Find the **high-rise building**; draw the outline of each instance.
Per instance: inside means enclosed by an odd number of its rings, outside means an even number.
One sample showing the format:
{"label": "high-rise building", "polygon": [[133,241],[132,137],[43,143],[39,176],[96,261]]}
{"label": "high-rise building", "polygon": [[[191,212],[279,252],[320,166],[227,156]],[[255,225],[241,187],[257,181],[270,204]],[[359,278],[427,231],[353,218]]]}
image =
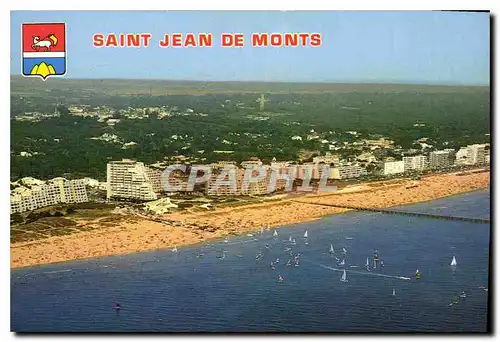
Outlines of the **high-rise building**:
{"label": "high-rise building", "polygon": [[403,157],[404,167],[404,172],[415,170],[416,171],[421,171],[425,169],[426,165],[426,157],[422,155],[417,156]]}
{"label": "high-rise building", "polygon": [[157,194],[155,193],[153,183],[157,183],[159,180],[151,180],[151,172],[142,162],[126,159],[119,161],[112,161],[107,164],[107,181],[108,185],[107,194],[107,198],[118,198],[134,200],[141,200],[145,201],[157,199]]}
{"label": "high-rise building", "polygon": [[452,149],[445,149],[447,150],[435,151],[431,152],[429,155],[429,167],[432,169],[446,168],[452,166],[454,163],[455,158],[456,154],[454,150]]}
{"label": "high-rise building", "polygon": [[463,147],[458,151],[456,155],[456,159],[455,163],[458,165],[465,165],[486,164],[486,154],[487,156],[486,144],[474,144]]}

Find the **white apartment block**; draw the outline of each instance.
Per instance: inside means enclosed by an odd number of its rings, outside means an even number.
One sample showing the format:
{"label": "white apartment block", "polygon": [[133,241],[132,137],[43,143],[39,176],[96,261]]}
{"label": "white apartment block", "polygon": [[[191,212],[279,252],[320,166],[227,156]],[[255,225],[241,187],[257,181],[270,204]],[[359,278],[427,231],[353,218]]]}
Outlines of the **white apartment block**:
{"label": "white apartment block", "polygon": [[84,180],[60,180],[49,184],[35,186],[30,190],[25,189],[22,193],[14,193],[11,197],[11,214],[14,213],[29,211],[48,206],[63,203],[79,203],[88,202],[88,198]]}
{"label": "white apartment block", "polygon": [[417,156],[403,157],[404,167],[404,172],[415,170],[416,171],[421,171],[425,169],[426,165],[426,157],[422,155]]}
{"label": "white apartment block", "polygon": [[207,185],[207,195],[212,196],[226,196],[231,195],[235,196],[241,194],[240,190],[244,175],[244,170],[239,168],[235,165],[229,164],[211,164],[211,176],[209,181]]}
{"label": "white apartment block", "polygon": [[457,152],[456,157],[455,163],[458,165],[465,165],[486,164],[486,144],[474,144],[463,147]]}
{"label": "white apartment block", "polygon": [[[358,165],[343,165],[345,166],[340,166],[336,169],[338,169],[338,174],[341,180],[342,179],[357,178],[361,176],[367,175],[367,171],[366,168],[364,168]],[[330,176],[334,176],[336,172],[337,171],[330,171]]]}
{"label": "white apartment block", "polygon": [[107,198],[118,198],[134,200],[157,200],[157,195],[154,190],[153,182],[150,177],[151,173],[143,163],[128,159],[124,159],[120,161],[112,161],[107,164],[107,182],[108,186],[107,193]]}
{"label": "white apartment block", "polygon": [[384,162],[383,167],[383,175],[389,175],[403,173],[405,170],[405,162],[403,161],[392,161],[390,162]]}

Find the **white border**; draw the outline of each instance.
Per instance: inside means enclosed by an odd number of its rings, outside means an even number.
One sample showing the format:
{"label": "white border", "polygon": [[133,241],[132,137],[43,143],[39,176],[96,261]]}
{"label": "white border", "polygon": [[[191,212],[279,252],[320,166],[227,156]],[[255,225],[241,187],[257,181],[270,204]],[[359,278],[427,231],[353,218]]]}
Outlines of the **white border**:
{"label": "white border", "polygon": [[[141,2],[87,0],[78,2],[58,0],[44,1],[23,0],[22,2],[2,2],[9,4],[8,10],[112,10],[118,8],[122,10],[188,10],[240,10],[245,9],[264,10],[435,10],[452,9],[456,10],[487,9],[498,15],[500,1],[470,1],[458,0],[452,1],[426,0],[410,3],[405,1],[383,0],[373,1],[369,0],[359,1],[336,1],[314,0],[303,1],[293,0],[283,1],[255,0],[247,2],[214,0],[210,1],[196,0],[172,2],[142,0]],[[1,260],[3,264],[3,273],[4,281],[0,282],[4,298],[1,312],[2,336],[8,340],[14,339],[15,335],[10,332],[10,236],[8,227],[9,213],[9,194],[5,190],[1,205],[4,215],[5,221],[3,241],[5,245],[4,256]],[[4,108],[2,118],[8,134],[2,134],[2,159],[5,163],[10,159],[9,152],[10,120],[10,68],[3,68],[5,74],[2,93],[5,99],[2,103]],[[4,28],[1,32],[10,32],[10,12],[2,11],[2,19],[1,24]],[[500,159],[500,151],[497,150],[495,141],[493,164],[495,168],[496,185],[494,191],[498,186],[499,172],[497,172],[495,160]],[[98,336],[88,337],[79,335],[80,340],[99,341],[107,337],[118,339],[124,336]],[[420,336],[416,339],[435,340],[450,340],[452,336]],[[373,336],[359,337],[352,337],[332,336],[333,339],[344,340],[374,338]],[[8,52],[3,53],[4,65],[10,65],[10,43]],[[22,338],[27,341],[43,338],[52,339],[56,336],[47,336],[37,337],[31,336]],[[10,179],[10,170],[2,167],[3,179]],[[253,340],[267,340],[273,338],[265,336],[249,337]],[[498,305],[495,305],[496,312],[494,326],[498,328]],[[500,128],[500,120],[496,119],[494,129],[498,132]],[[500,204],[496,201],[494,211],[500,214]],[[125,337],[129,340],[143,340],[140,336]],[[178,337],[158,335],[158,338],[178,339]],[[498,270],[498,250],[495,254],[495,265]],[[296,336],[301,339],[312,339],[314,336]],[[498,247],[497,239],[500,234],[497,231],[494,243]],[[498,33],[495,38],[495,46],[499,45]],[[478,338],[469,335],[466,340]],[[499,103],[496,95],[493,103]],[[195,335],[186,339],[196,339]],[[223,336],[215,336],[211,338],[220,338]],[[498,57],[494,60],[498,62]]]}

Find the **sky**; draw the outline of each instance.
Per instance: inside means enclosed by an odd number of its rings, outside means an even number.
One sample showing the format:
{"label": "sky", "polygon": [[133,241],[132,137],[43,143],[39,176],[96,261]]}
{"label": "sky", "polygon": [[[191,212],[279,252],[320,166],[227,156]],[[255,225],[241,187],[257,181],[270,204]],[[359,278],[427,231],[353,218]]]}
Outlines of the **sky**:
{"label": "sky", "polygon": [[[150,11],[12,11],[11,16],[11,75],[21,75],[21,31],[22,23],[53,22],[65,22],[67,29],[67,72],[65,78],[110,78],[233,81],[326,82],[372,82],[476,85],[490,85],[490,13],[411,11],[392,12],[372,11]],[[254,32],[319,32],[322,36],[322,45],[318,47],[255,48],[249,44],[249,35]],[[152,34],[152,44],[147,48],[94,48],[92,42],[93,33],[131,33],[148,32]],[[213,48],[159,48],[157,42],[167,33],[212,32],[216,43]],[[246,34],[245,48],[220,48],[218,38],[222,32],[236,32]]]}

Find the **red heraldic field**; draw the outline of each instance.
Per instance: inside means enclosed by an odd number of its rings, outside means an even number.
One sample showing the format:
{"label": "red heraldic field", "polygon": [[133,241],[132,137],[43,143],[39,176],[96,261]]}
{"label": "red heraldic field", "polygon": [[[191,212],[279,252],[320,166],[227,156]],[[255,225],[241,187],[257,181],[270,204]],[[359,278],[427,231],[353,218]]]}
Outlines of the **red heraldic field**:
{"label": "red heraldic field", "polygon": [[54,75],[64,75],[66,72],[66,35],[64,23],[31,23],[22,25],[22,72],[24,76],[42,77],[44,80],[48,77]]}

